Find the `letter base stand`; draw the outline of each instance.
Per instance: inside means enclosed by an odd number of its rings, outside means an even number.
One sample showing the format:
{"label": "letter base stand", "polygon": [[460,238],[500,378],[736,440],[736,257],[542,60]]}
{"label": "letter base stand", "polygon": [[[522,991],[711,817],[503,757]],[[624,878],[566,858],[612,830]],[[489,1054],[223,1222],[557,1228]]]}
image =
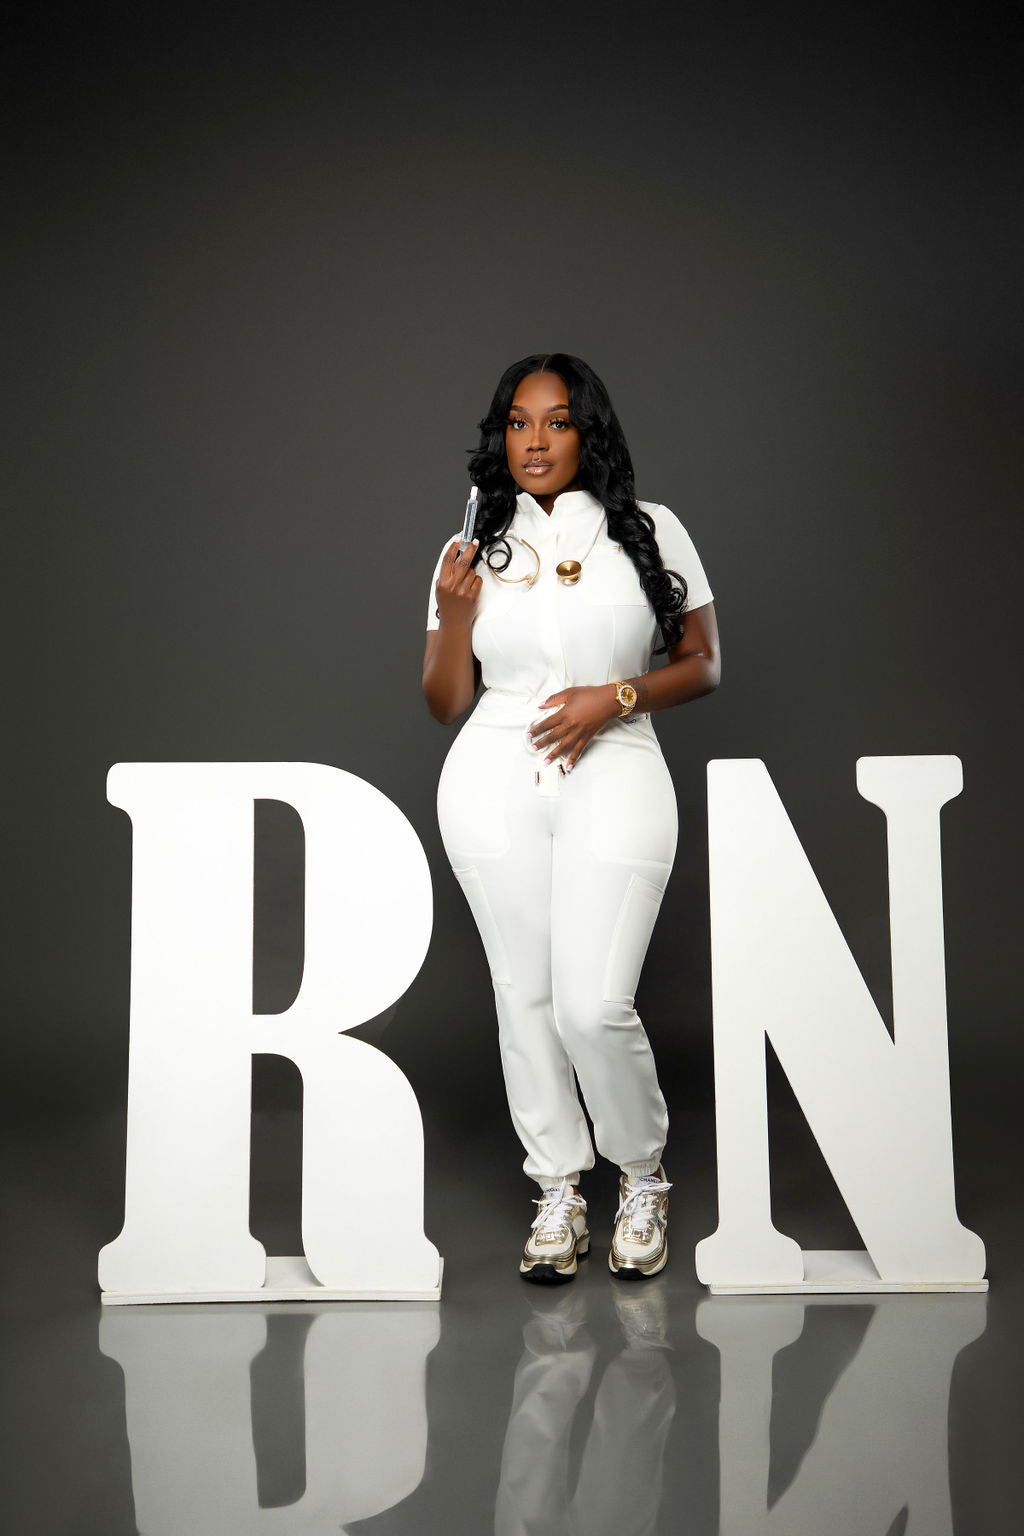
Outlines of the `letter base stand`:
{"label": "letter base stand", "polygon": [[384,1289],[340,1290],[321,1285],[315,1278],[303,1256],[268,1257],[266,1261],[266,1282],[259,1289],[208,1292],[141,1293],[101,1292],[101,1298],[104,1305],[157,1305],[180,1304],[297,1302],[440,1301],[444,1259],[440,1260],[436,1286],[415,1290],[392,1290]]}
{"label": "letter base stand", "polygon": [[738,1295],[880,1293],[972,1293],[988,1291],[988,1280],[902,1281],[882,1280],[866,1251],[860,1250],[834,1250],[808,1251],[803,1252],[804,1281],[776,1284],[768,1282],[751,1284],[709,1283],[707,1288],[711,1295]]}

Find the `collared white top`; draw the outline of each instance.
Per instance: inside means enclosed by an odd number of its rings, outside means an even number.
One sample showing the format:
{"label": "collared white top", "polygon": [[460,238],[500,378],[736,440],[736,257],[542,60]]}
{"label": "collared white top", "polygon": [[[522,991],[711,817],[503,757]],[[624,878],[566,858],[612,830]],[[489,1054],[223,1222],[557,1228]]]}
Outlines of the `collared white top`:
{"label": "collared white top", "polygon": [[[512,579],[533,573],[539,556],[540,573],[531,587],[524,581],[503,581],[481,561],[476,567],[483,581],[472,637],[472,649],[480,662],[484,686],[541,699],[567,686],[598,685],[640,675],[649,670],[652,652],[661,635],[630,557],[608,537],[604,508],[589,492],[576,490],[559,494],[548,516],[529,493],[520,493],[507,537],[513,555],[510,564],[500,575]],[[674,514],[663,506],[642,501],[637,504],[652,517],[663,564],[683,576],[688,586],[687,609],[693,611],[714,599],[693,542]],[[575,586],[564,586],[554,568],[563,560],[581,560],[583,573]],[[435,587],[449,538],[435,568],[429,594],[427,628],[437,628]]]}

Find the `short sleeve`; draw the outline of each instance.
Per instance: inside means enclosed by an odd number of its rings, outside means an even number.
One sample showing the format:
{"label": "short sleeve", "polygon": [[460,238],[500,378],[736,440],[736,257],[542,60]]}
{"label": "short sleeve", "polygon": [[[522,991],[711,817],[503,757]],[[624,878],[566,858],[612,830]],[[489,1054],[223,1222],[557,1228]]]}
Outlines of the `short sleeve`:
{"label": "short sleeve", "polygon": [[664,566],[682,576],[687,584],[687,610],[694,610],[712,602],[713,594],[699,556],[689,535],[676,516],[666,507],[654,504],[641,503],[643,510],[649,513],[655,524],[655,535]]}
{"label": "short sleeve", "polygon": [[427,620],[426,630],[439,629],[439,620],[437,614],[437,604],[435,592],[437,582],[439,578],[444,557],[451,543],[453,538],[462,538],[460,529],[445,542],[436,564],[430,583],[428,597]]}

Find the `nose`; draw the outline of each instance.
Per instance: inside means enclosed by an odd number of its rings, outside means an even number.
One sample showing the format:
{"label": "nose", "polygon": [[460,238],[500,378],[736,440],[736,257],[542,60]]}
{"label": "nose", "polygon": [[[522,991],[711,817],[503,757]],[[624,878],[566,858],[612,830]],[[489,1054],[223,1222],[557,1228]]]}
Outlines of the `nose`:
{"label": "nose", "polygon": [[543,429],[543,423],[538,423],[532,427],[528,435],[529,439],[528,446],[530,450],[538,449],[542,449],[546,447],[546,435]]}

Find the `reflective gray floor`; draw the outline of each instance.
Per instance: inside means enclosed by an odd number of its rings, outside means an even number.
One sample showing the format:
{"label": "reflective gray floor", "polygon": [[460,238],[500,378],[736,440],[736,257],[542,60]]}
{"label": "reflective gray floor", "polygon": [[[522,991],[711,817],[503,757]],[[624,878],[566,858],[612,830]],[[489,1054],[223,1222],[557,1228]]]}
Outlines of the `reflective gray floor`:
{"label": "reflective gray floor", "polygon": [[[447,1261],[442,1305],[100,1308],[94,1282],[95,1248],[117,1228],[119,1191],[96,1185],[116,1146],[116,1127],[91,1124],[21,1139],[7,1159],[4,1416],[6,1529],[22,1532],[140,1533],[464,1533],[500,1536],[692,1532],[696,1535],[902,1533],[969,1536],[1020,1529],[1022,1287],[1017,1266],[1001,1265],[988,1296],[883,1296],[871,1299],[708,1298],[693,1276],[692,1245],[707,1229],[702,1202],[674,1196],[672,1267],[643,1286],[613,1281],[603,1262],[614,1188],[600,1173],[590,1191],[595,1250],[574,1284],[552,1290],[522,1284],[515,1269],[530,1193],[508,1178],[498,1200],[483,1170],[440,1165],[432,1177],[428,1224]],[[1014,1213],[993,1208],[985,1236],[1008,1254]]]}

